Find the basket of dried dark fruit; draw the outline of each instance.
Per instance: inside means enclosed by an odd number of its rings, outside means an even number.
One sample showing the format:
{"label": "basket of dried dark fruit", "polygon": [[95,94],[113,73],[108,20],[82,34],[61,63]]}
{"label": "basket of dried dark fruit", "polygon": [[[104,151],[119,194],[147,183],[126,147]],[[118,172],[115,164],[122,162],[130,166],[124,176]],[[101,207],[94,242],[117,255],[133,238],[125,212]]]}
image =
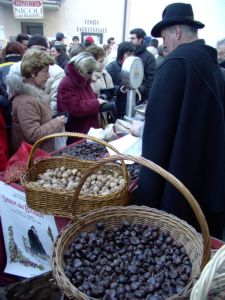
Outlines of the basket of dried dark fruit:
{"label": "basket of dried dark fruit", "polygon": [[210,258],[210,241],[208,227],[203,214],[197,202],[192,195],[182,183],[172,175],[156,164],[141,157],[136,157],[128,155],[117,155],[110,158],[105,158],[97,163],[106,163],[112,160],[125,159],[132,160],[149,168],[160,175],[178,189],[192,208],[199,223],[202,233],[198,233],[195,229],[186,222],[166,212],[144,206],[110,207],[102,208],[80,216],[61,231],[54,244],[51,262],[53,273],[58,285],[69,299],[78,299],[87,300],[91,299],[114,300],[118,299],[129,300],[133,299],[152,300],[175,299],[188,297],[191,289],[203,268]]}
{"label": "basket of dried dark fruit", "polygon": [[26,173],[21,178],[21,182],[25,189],[28,206],[45,214],[57,215],[72,218],[77,215],[85,213],[97,208],[113,205],[128,205],[128,175],[123,159],[120,165],[114,163],[110,163],[103,166],[95,166],[96,162],[77,159],[73,157],[52,157],[44,159],[34,164],[33,161],[33,155],[40,144],[51,138],[65,136],[85,138],[106,146],[110,148],[117,153],[116,149],[104,141],[84,134],[64,132],[66,133],[54,134],[46,136],[35,143],[32,148],[29,159]]}

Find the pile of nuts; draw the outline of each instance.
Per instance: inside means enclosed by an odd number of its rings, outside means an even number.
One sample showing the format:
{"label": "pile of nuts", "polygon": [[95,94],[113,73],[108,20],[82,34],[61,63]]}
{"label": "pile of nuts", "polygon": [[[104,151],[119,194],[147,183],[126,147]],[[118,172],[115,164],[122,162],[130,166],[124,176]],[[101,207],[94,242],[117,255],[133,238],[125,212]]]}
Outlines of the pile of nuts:
{"label": "pile of nuts", "polygon": [[[82,174],[77,168],[71,169],[63,167],[54,169],[48,169],[42,174],[38,174],[38,180],[33,182],[34,185],[47,189],[71,191],[75,190],[79,184],[82,176]],[[111,171],[109,175],[109,173],[105,173],[100,170],[95,174],[90,175],[86,180],[81,190],[81,194],[88,194],[105,195],[111,193],[116,192],[122,189],[125,185],[125,181],[120,173],[116,171]]]}
{"label": "pile of nuts", "polygon": [[158,225],[140,225],[123,221],[120,226],[112,228],[108,228],[102,223],[98,223],[95,231],[89,232],[81,232],[69,245],[67,249],[64,253],[64,272],[74,286],[89,296],[99,299],[108,300],[129,300],[133,299],[154,300],[163,300],[182,291],[187,284],[191,273],[192,265],[184,247],[180,242],[176,242],[167,230],[160,231]]}

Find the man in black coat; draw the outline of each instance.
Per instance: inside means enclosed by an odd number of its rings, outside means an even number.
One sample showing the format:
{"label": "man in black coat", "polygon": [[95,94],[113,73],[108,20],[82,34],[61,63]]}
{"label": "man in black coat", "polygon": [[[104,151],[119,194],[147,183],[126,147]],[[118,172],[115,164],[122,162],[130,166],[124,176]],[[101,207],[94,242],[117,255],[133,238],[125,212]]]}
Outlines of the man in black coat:
{"label": "man in black coat", "polygon": [[134,54],[135,48],[133,44],[129,42],[126,41],[119,44],[117,52],[117,59],[106,66],[106,69],[112,78],[113,82],[116,92],[116,101],[115,101],[117,117],[119,118],[123,118],[126,112],[127,92],[122,85],[121,74],[122,65],[126,58]]}
{"label": "man in black coat", "polygon": [[[224,80],[217,61],[217,54],[215,49],[206,45],[203,40],[199,40],[197,35],[198,29],[203,28],[204,24],[194,20],[191,4],[175,3],[167,6],[164,10],[162,20],[153,27],[151,34],[155,37],[162,37],[164,47],[170,52],[157,70],[146,111],[143,138],[143,157],[153,161],[174,175],[187,187],[197,200],[205,215],[212,236],[221,237],[225,205],[225,113],[224,109],[225,89]],[[159,208],[186,220],[197,228],[196,219],[190,207],[182,195],[166,181],[146,168],[140,170],[138,204]]]}
{"label": "man in black coat", "polygon": [[142,82],[139,88],[142,98],[142,102],[149,99],[149,95],[151,90],[154,77],[156,68],[156,63],[154,55],[152,54],[146,49],[148,45],[147,44],[144,39],[146,35],[145,31],[141,28],[137,28],[130,31],[130,39],[133,44],[135,47],[135,56],[139,57],[142,61],[144,66],[144,77]]}

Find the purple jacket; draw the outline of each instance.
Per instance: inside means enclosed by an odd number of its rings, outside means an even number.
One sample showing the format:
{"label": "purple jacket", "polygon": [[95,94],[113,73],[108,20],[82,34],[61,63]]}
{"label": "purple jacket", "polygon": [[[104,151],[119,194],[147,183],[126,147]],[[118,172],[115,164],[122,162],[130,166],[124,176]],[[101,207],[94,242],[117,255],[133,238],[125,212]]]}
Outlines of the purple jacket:
{"label": "purple jacket", "polygon": [[99,128],[98,117],[99,107],[99,103],[90,85],[90,80],[85,79],[71,64],[67,64],[67,72],[66,76],[62,79],[59,85],[57,97],[57,106],[58,112],[68,112],[69,116],[68,121],[66,125],[66,131],[85,133],[85,134],[89,131],[90,127]]}

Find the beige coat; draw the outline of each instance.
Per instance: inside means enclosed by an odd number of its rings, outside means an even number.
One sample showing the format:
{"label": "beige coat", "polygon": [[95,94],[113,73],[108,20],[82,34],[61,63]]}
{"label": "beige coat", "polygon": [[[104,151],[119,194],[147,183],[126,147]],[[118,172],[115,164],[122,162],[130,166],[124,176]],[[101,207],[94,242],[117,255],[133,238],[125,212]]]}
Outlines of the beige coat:
{"label": "beige coat", "polygon": [[[52,119],[52,115],[48,99],[45,93],[40,89],[32,85],[27,83],[23,83],[19,76],[13,75],[8,79],[9,93],[11,95],[15,95],[12,102],[12,120],[11,141],[12,151],[15,152],[18,148],[23,140],[30,144],[34,144],[38,140],[46,135],[61,132],[64,126],[63,121],[56,119]],[[54,141],[55,140],[51,139],[42,144],[40,148],[48,152],[54,150]]]}
{"label": "beige coat", "polygon": [[100,95],[100,89],[111,88],[113,88],[114,87],[112,79],[108,72],[104,69],[102,73],[100,72],[95,71],[92,76],[92,81],[91,85],[92,89],[97,96],[98,98]]}

